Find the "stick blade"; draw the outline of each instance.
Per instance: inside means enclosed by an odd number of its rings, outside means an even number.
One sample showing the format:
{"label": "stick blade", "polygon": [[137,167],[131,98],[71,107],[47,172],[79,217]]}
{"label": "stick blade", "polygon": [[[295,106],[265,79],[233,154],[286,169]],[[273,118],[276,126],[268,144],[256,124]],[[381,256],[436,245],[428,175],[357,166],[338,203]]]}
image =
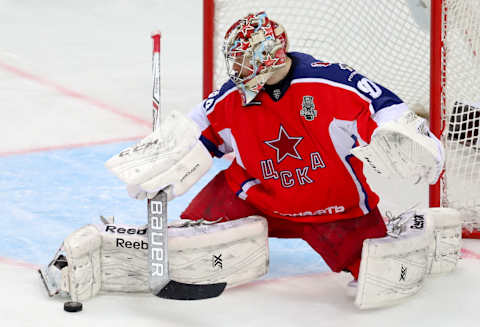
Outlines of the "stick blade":
{"label": "stick blade", "polygon": [[195,300],[206,299],[216,297],[223,293],[223,292],[226,287],[227,283],[203,284],[188,284],[175,281],[171,280],[155,295],[161,298],[177,300]]}

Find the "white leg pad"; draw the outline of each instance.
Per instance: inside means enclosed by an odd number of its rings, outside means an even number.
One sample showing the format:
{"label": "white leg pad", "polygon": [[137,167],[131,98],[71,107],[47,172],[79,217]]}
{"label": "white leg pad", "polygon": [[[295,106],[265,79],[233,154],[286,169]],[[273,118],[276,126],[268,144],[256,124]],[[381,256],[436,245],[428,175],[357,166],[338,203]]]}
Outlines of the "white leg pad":
{"label": "white leg pad", "polygon": [[[109,292],[149,292],[148,244],[146,227],[142,227],[108,224],[103,226],[87,225],[74,232],[66,238],[62,247],[48,266],[41,269],[41,274],[50,295],[68,293],[74,301],[85,301],[102,291]],[[183,223],[168,227],[169,276],[179,282],[199,284],[227,282],[227,288],[257,279],[267,273],[269,260],[267,219],[259,216],[250,216],[242,219],[220,223]],[[68,264],[59,271],[55,264],[64,253]]]}
{"label": "white leg pad", "polygon": [[102,285],[101,290],[108,292],[149,292],[148,276],[149,272],[147,263],[148,259],[148,249],[147,230],[146,226],[142,227],[115,225],[109,225],[101,226],[103,229],[101,233],[103,242],[101,260],[102,258]]}
{"label": "white leg pad", "polygon": [[247,218],[209,225],[204,225],[189,227],[175,228],[169,227],[169,270],[171,278],[177,281],[194,284],[227,282],[227,287],[231,287],[257,279],[267,273],[269,258],[267,221],[261,216],[252,216]]}
{"label": "white leg pad", "polygon": [[395,237],[389,236],[382,238],[365,240],[362,252],[362,258],[355,304],[362,309],[382,307],[394,304],[417,293],[424,284],[425,277],[429,274],[447,273],[454,270],[460,257],[462,220],[458,211],[450,208],[429,208],[416,213],[411,213],[406,223],[402,225],[400,234]]}
{"label": "white leg pad", "polygon": [[101,271],[101,254],[102,238],[97,229],[94,225],[88,225],[81,228],[68,236],[64,241],[63,248],[68,259],[68,266],[61,270],[62,279],[61,284],[62,291],[69,293],[73,301],[82,301],[92,297],[99,292],[102,284]]}
{"label": "white leg pad", "polygon": [[429,268],[429,262],[428,258],[434,229],[433,222],[427,215],[413,215],[404,225],[404,231],[396,238],[389,236],[382,238],[364,240],[357,292],[355,303],[360,309],[376,308],[394,304],[416,293],[422,287]]}

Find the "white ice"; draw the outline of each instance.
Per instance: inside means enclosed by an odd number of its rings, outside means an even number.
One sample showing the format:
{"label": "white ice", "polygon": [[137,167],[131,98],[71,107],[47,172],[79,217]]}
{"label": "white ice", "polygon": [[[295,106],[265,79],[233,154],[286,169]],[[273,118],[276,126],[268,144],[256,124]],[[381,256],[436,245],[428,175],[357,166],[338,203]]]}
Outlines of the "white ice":
{"label": "white ice", "polygon": [[[320,258],[301,241],[272,240],[270,273],[263,279],[244,286],[228,290],[220,298],[193,302],[178,302],[159,299],[147,294],[131,295],[116,294],[100,296],[84,303],[84,311],[75,314],[62,311],[63,299],[49,299],[34,268],[41,264],[45,264],[68,233],[81,226],[96,221],[99,214],[113,214],[122,222],[141,224],[145,223],[144,204],[128,199],[122,185],[103,167],[103,161],[123,146],[150,132],[151,106],[151,31],[160,29],[162,33],[162,109],[186,111],[201,99],[201,63],[202,57],[201,26],[201,1],[142,0],[24,1],[0,0],[0,191],[0,326],[293,326],[474,326],[478,324],[478,294],[480,290],[480,241],[466,240],[463,246],[463,258],[453,274],[429,278],[418,295],[399,305],[385,309],[362,311],[356,309],[345,291],[349,275],[329,272]],[[381,209],[397,213],[411,206],[427,204],[426,186],[408,186],[398,181],[384,181],[369,175],[369,180],[382,198]],[[177,215],[189,200],[183,197],[173,204],[170,215]],[[228,162],[218,161],[215,168],[225,167]]]}

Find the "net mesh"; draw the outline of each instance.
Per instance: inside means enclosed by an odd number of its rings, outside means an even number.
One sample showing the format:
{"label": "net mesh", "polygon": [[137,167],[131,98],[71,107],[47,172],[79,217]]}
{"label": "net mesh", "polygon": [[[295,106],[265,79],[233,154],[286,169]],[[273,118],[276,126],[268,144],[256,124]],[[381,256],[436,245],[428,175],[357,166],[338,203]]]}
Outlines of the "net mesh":
{"label": "net mesh", "polygon": [[[215,89],[227,80],[221,49],[225,32],[233,22],[251,12],[266,11],[270,18],[285,26],[289,40],[289,51],[299,51],[311,54],[319,60],[346,63],[358,71],[395,92],[416,112],[427,115],[429,106],[430,6],[429,0],[341,0],[305,0],[300,2],[287,0],[215,0],[214,71]],[[444,0],[443,10],[445,19],[443,25],[444,45],[443,49],[444,83],[442,103],[443,141],[446,147],[447,167],[442,184],[442,205],[462,209],[468,222],[480,214],[480,158],[478,148],[480,117],[480,0]]]}
{"label": "net mesh", "polygon": [[446,166],[446,175],[444,179],[442,198],[442,205],[460,209],[468,227],[478,229],[480,213],[480,151],[479,147],[480,93],[480,1],[472,0],[449,0],[444,2],[443,10],[444,14],[443,32],[444,36],[443,59],[445,74],[443,98],[443,141],[445,145],[447,157]]}

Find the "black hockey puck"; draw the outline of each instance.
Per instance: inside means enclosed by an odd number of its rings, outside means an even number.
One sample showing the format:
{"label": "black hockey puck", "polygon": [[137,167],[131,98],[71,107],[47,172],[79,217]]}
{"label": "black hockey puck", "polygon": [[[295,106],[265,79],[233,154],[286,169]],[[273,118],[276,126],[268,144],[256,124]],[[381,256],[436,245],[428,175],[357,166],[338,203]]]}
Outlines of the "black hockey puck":
{"label": "black hockey puck", "polygon": [[82,311],[83,307],[82,303],[78,302],[73,302],[69,301],[64,303],[64,310],[68,312],[77,312]]}

